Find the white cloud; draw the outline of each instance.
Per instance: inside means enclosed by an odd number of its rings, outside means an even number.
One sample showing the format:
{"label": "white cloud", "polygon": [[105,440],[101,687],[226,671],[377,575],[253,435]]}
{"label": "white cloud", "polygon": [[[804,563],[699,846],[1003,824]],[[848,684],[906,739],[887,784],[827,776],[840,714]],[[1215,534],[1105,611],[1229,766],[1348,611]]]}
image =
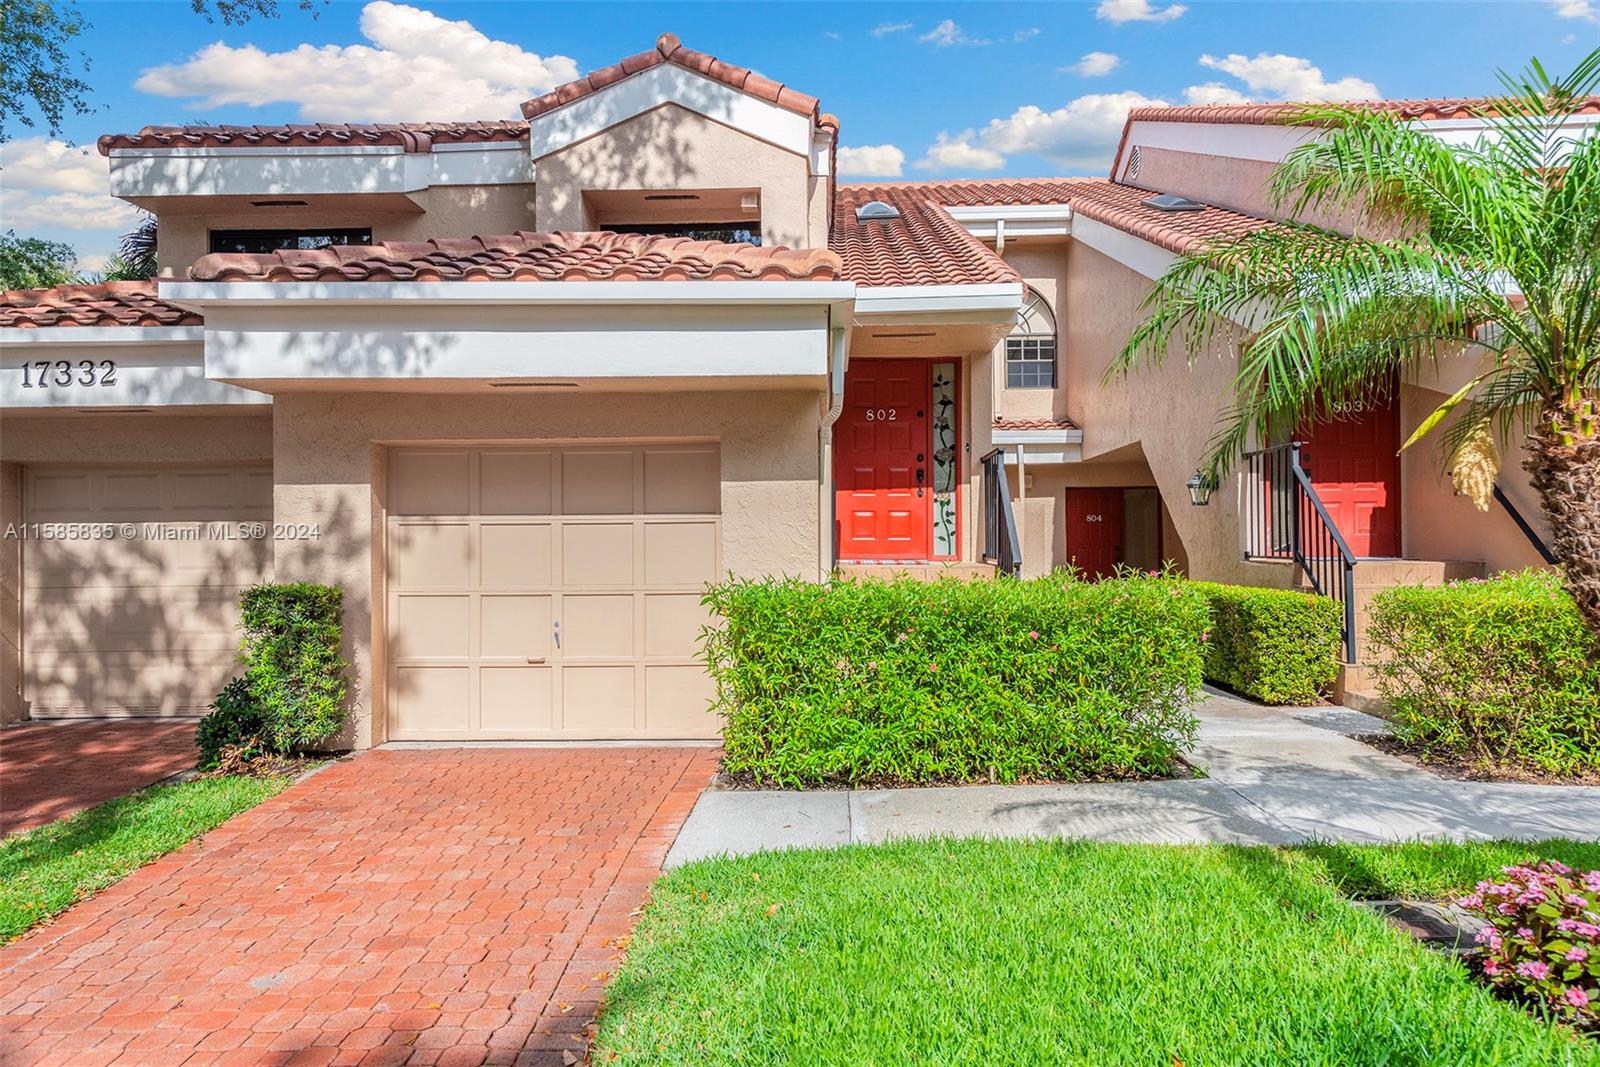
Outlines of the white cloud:
{"label": "white cloud", "polygon": [[139,90],[161,96],[192,98],[199,107],[256,106],[282,102],[298,104],[302,117],[325,120],[454,120],[515,115],[520,102],[579,76],[575,60],[563,55],[540,56],[510,42],[492,40],[466,21],[452,21],[409,5],[376,0],[363,7],[359,27],[371,45],[300,45],[289,51],[269,53],[253,45],[232,47],[220,41],[205,47],[184,62],[146,69],[134,84]]}
{"label": "white cloud", "polygon": [[1251,97],[1219,82],[1214,81],[1187,87],[1184,91],[1186,103],[1200,105],[1237,104],[1251,102]]}
{"label": "white cloud", "polygon": [[1000,153],[973,143],[975,132],[968,130],[955,137],[942,131],[923,159],[915,164],[920,169],[934,171],[961,170],[997,170],[1005,165],[1005,158]]}
{"label": "white cloud", "polygon": [[1221,57],[1202,55],[1199,61],[1202,66],[1221,71],[1240,79],[1254,94],[1266,94],[1283,100],[1340,102],[1354,100],[1379,98],[1380,92],[1374,83],[1351,76],[1330,82],[1324,76],[1322,70],[1305,58],[1262,52],[1251,58],[1236,53]]}
{"label": "white cloud", "polygon": [[93,230],[131,227],[139,215],[135,207],[109,196],[108,162],[92,148],[70,146],[60,141],[35,137],[16,140],[0,145],[0,183],[4,188],[2,216],[6,227],[29,231],[41,229]]}
{"label": "white cloud", "polygon": [[1099,51],[1092,51],[1082,56],[1079,62],[1063,68],[1063,71],[1075,73],[1083,77],[1099,77],[1110,73],[1121,65],[1121,58],[1115,54]]}
{"label": "white cloud", "polygon": [[1042,32],[1040,28],[1036,27],[1029,27],[1029,28],[1018,30],[1013,33],[1013,41],[1020,43],[1038,36]]}
{"label": "white cloud", "polygon": [[880,24],[871,30],[871,35],[876,38],[880,38],[905,31],[911,29],[913,24],[909,22],[900,22],[898,23],[886,23]]}
{"label": "white cloud", "polygon": [[1549,0],[1558,18],[1595,22],[1600,21],[1600,9],[1596,8],[1593,0]]}
{"label": "white cloud", "polygon": [[841,176],[864,177],[901,177],[906,154],[894,144],[884,144],[849,147],[841,146],[838,150],[838,172]]}
{"label": "white cloud", "polygon": [[917,167],[929,170],[993,170],[1004,166],[1007,155],[1030,154],[1042,156],[1064,168],[1092,171],[1107,166],[1130,109],[1148,106],[1165,106],[1167,101],[1129,92],[1083,95],[1050,112],[1031,104],[1019,108],[1009,116],[992,120],[979,130],[968,129],[956,135],[943,132]]}
{"label": "white cloud", "polygon": [[1561,43],[1565,45],[1574,43],[1576,40],[1576,34],[1566,34],[1561,38]]}
{"label": "white cloud", "polygon": [[1149,0],[1101,0],[1095,12],[1099,19],[1116,24],[1133,21],[1164,22],[1180,18],[1188,10],[1182,3],[1172,3],[1163,8],[1155,8]]}
{"label": "white cloud", "polygon": [[936,47],[943,48],[958,45],[987,45],[991,43],[990,39],[970,36],[954,20],[944,19],[931,31],[918,37],[919,42],[932,44]]}

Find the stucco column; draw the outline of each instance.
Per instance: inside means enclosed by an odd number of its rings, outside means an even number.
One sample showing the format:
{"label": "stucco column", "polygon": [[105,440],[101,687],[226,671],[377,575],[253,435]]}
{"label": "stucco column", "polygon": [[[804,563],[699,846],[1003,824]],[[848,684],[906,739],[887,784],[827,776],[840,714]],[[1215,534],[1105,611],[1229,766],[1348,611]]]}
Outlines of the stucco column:
{"label": "stucco column", "polygon": [[0,463],[0,724],[9,724],[27,718],[22,696],[21,653],[21,552],[22,540],[20,536],[3,536],[8,526],[22,523],[22,467],[16,463]]}

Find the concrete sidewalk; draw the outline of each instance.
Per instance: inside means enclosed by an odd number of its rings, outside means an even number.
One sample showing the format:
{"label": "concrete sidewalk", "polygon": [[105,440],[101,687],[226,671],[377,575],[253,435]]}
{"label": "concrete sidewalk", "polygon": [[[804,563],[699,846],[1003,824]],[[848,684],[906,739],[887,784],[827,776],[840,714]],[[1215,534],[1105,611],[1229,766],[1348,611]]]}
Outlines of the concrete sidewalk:
{"label": "concrete sidewalk", "polygon": [[1202,779],[1110,784],[991,786],[845,791],[707,791],[701,796],[666,860],[667,867],[714,855],[937,835],[1019,838],[1081,838],[1152,843],[1205,843],[1285,844],[1313,839],[1380,841],[1425,837],[1466,839],[1600,836],[1600,788],[1477,783],[1442,779],[1353,739],[1355,735],[1386,732],[1384,721],[1342,708],[1267,708],[1212,690],[1196,711],[1201,721],[1200,739],[1188,758],[1208,774]]}

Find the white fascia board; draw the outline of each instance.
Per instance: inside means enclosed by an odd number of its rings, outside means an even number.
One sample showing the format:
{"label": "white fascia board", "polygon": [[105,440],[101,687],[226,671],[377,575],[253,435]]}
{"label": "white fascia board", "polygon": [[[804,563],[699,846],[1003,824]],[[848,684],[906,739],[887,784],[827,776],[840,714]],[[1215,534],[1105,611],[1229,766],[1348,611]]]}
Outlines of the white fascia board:
{"label": "white fascia board", "polygon": [[118,326],[112,327],[44,327],[33,329],[0,329],[0,347],[64,344],[94,347],[167,344],[202,341],[204,327],[197,325],[170,327]]}
{"label": "white fascia board", "polygon": [[854,282],[800,281],[500,281],[478,282],[162,282],[159,293],[163,300],[192,308],[270,306],[312,303],[323,305],[415,304],[458,305],[627,305],[650,306],[761,305],[821,305],[849,308],[858,293]]}
{"label": "white fascia board", "polygon": [[[60,332],[80,335],[75,342],[52,344],[45,348],[8,344],[0,349],[0,410],[86,410],[135,407],[165,408],[225,405],[270,405],[271,397],[258,391],[210,380],[206,377],[203,347],[196,336],[133,347],[124,342],[104,342],[87,337],[95,328],[57,328]],[[30,366],[25,375],[22,364],[50,363],[45,384],[25,388],[23,383],[39,381],[42,369]],[[65,386],[56,384],[56,364],[65,364],[70,382]],[[85,384],[80,376],[88,372],[93,384]],[[6,333],[39,333],[44,332],[12,330]],[[198,327],[181,328],[199,333]]]}
{"label": "white fascia board", "polygon": [[265,148],[113,149],[109,157],[111,195],[127,199],[182,196],[271,196],[411,193],[427,188],[431,177],[430,154],[405,152],[400,146],[343,146],[335,147]]}
{"label": "white fascia board", "polygon": [[814,177],[826,177],[831,175],[833,136],[831,128],[818,127],[814,132],[811,143],[810,164],[810,175]]}
{"label": "white fascia board", "polygon": [[859,326],[899,321],[911,316],[923,321],[935,321],[928,316],[936,316],[938,321],[963,322],[1008,322],[1022,305],[1023,288],[1020,282],[961,285],[940,285],[860,287],[856,290],[855,321]]}
{"label": "white fascia board", "polygon": [[429,156],[431,162],[430,183],[437,186],[525,184],[535,182],[536,167],[527,154],[525,145],[519,141],[435,144]]}
{"label": "white fascia board", "polygon": [[971,234],[979,239],[998,240],[1003,223],[1005,238],[1070,236],[1071,230],[1072,210],[1067,204],[1041,205],[945,206],[945,210]]}
{"label": "white fascia board", "polygon": [[[1030,446],[1026,448],[1024,459],[1026,468],[1049,464],[1077,463],[1082,461],[1081,446],[1071,445],[1046,449],[1036,449]],[[1016,466],[1018,462],[1018,455],[1015,449],[1007,449],[1004,454],[1004,460],[1007,466]]]}
{"label": "white fascia board", "polygon": [[[1084,432],[1080,429],[1068,430],[992,430],[992,442],[998,445],[1073,444],[1081,444]],[[1027,453],[1030,461],[1034,455],[1031,450]]]}
{"label": "white fascia board", "polygon": [[1080,214],[1074,221],[1074,239],[1152,280],[1159,278],[1177,258],[1175,254],[1157,245],[1119,229]]}
{"label": "white fascia board", "polygon": [[290,317],[268,308],[228,308],[207,319],[205,349],[206,376],[216,380],[300,388],[339,382],[470,380],[793,377],[822,381],[828,373],[830,316],[826,307],[720,307],[628,308],[569,306],[540,307],[358,308],[321,305],[300,308]]}
{"label": "white fascia board", "polygon": [[670,102],[806,158],[812,156],[812,119],[704,76],[673,63],[660,63],[530,120],[529,156],[536,160]]}

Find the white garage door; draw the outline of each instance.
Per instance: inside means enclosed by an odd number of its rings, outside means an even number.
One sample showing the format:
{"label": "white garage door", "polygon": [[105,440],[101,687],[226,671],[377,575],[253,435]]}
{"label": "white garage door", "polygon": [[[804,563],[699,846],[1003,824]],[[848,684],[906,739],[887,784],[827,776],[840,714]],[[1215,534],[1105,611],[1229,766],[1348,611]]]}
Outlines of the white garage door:
{"label": "white garage door", "polygon": [[714,444],[561,448],[398,448],[391,451],[388,508],[388,734],[391,739],[522,739],[713,738],[719,731],[708,707],[713,688],[697,656],[699,631],[707,616],[699,602],[703,587],[720,574],[719,457]]}
{"label": "white garage door", "polygon": [[24,490],[23,623],[26,695],[34,717],[164,715],[201,713],[235,670],[239,640],[237,600],[240,589],[270,577],[272,541],[240,524],[272,522],[272,474],[268,467],[63,468],[29,467]]}

